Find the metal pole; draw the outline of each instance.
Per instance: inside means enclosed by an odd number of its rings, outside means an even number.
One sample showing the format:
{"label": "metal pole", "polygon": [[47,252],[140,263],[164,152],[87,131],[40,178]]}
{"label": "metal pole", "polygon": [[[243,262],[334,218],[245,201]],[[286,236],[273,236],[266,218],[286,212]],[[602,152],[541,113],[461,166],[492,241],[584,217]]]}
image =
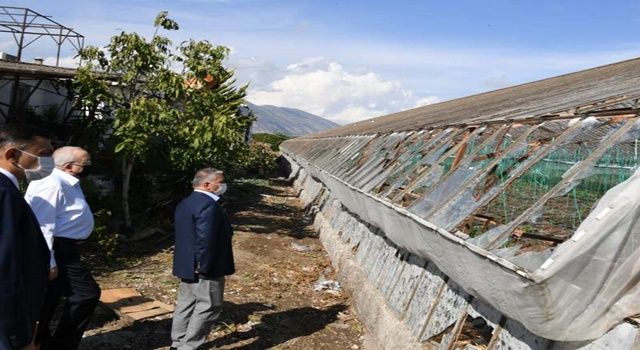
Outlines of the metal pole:
{"label": "metal pole", "polygon": [[17,61],[21,61],[22,52],[23,48],[23,44],[25,32],[27,27],[27,23],[28,9],[25,9],[24,13],[23,22],[21,28],[20,39],[19,39],[17,55]]}
{"label": "metal pole", "polygon": [[[7,118],[7,122],[15,121],[19,120],[17,116],[20,109],[18,105],[18,93],[20,81],[20,76],[15,74],[11,94],[11,98],[10,102],[9,111]],[[25,9],[24,13],[23,22],[21,28],[20,38],[18,43],[17,60],[19,62],[21,61],[24,39],[25,32],[27,27],[27,23],[28,9]]]}
{"label": "metal pole", "polygon": [[60,53],[61,49],[62,42],[62,26],[60,29],[59,39],[57,43],[57,49],[56,62],[56,66],[59,66]]}

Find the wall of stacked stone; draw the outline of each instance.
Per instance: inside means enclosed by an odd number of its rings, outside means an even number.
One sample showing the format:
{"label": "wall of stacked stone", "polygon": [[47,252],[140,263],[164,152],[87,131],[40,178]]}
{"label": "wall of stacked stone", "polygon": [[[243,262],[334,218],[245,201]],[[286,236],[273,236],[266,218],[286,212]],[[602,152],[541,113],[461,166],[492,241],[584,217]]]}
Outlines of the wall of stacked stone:
{"label": "wall of stacked stone", "polygon": [[625,350],[640,349],[640,333],[637,326],[630,322],[622,323],[596,341],[583,343],[555,342],[532,334],[518,322],[507,318],[497,310],[469,294],[443,273],[433,263],[398,248],[386,237],[385,233],[363,221],[355,214],[348,211],[330,192],[323,184],[312,177],[298,164],[292,163],[292,179],[300,199],[306,207],[308,215],[313,216],[314,226],[336,269],[344,286],[352,294],[358,317],[381,348],[388,349],[428,349],[473,350],[477,349],[500,350],[512,349],[517,350],[601,350],[606,349]]}

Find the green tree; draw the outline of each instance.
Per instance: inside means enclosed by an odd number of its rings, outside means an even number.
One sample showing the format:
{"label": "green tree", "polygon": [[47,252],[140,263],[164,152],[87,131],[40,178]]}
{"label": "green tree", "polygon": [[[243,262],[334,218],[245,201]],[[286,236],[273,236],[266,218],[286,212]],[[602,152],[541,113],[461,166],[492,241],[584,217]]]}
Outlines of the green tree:
{"label": "green tree", "polygon": [[155,32],[152,38],[148,39],[136,33],[121,32],[113,37],[105,48],[87,47],[80,52],[82,63],[74,82],[87,119],[108,120],[112,121],[104,137],[112,139],[107,144],[114,145],[114,153],[121,161],[122,188],[121,193],[124,222],[128,228],[132,225],[129,195],[132,175],[135,166],[146,159],[151,153],[160,154],[170,169],[186,173],[206,164],[213,164],[223,169],[233,166],[233,160],[247,149],[243,143],[244,133],[253,120],[238,115],[237,111],[245,96],[246,86],[236,87],[232,71],[223,66],[223,61],[229,54],[229,48],[214,45],[206,41],[188,40],[175,48],[167,37],[159,35],[160,30],[179,30],[179,25],[168,17],[168,12],[161,12],[154,21]]}
{"label": "green tree", "polygon": [[281,143],[291,138],[290,136],[282,134],[258,133],[252,134],[252,139],[255,141],[269,144],[273,151],[278,151]]}

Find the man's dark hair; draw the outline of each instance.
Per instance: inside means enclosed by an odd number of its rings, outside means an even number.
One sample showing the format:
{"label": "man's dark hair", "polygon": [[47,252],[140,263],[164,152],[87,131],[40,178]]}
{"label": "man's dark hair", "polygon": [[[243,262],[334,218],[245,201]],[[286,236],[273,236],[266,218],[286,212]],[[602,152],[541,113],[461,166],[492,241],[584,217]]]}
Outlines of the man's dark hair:
{"label": "man's dark hair", "polygon": [[51,139],[51,133],[44,129],[30,124],[16,123],[14,124],[6,124],[0,126],[0,148],[3,148],[9,145],[14,145],[18,147],[23,147],[29,144],[37,137]]}

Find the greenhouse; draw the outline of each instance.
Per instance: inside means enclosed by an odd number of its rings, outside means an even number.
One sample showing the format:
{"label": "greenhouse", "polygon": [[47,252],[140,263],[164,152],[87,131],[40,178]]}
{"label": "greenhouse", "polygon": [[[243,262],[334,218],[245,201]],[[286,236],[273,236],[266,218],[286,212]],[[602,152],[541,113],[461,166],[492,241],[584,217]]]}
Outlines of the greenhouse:
{"label": "greenhouse", "polygon": [[[627,318],[640,313],[638,277],[640,272],[637,262],[640,257],[638,218],[640,214],[640,174],[636,172],[638,164],[640,60],[636,59],[567,75],[441,103],[357,123],[322,133],[285,142],[281,149],[296,167],[303,191],[310,191],[306,178],[322,186],[314,200],[322,207],[321,197],[336,201],[355,217],[380,231],[389,244],[431,262],[466,293],[484,302],[541,337],[561,341],[581,341],[598,338]],[[353,250],[362,249],[361,241]]]}

